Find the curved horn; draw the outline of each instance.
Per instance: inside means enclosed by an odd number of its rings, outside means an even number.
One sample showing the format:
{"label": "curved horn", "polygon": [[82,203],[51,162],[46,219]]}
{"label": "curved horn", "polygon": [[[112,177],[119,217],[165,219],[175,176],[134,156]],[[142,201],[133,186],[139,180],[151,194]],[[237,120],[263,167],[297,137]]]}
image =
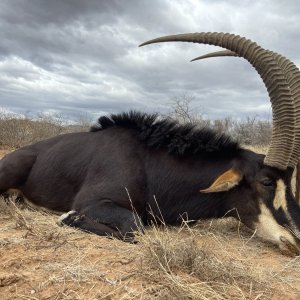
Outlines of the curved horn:
{"label": "curved horn", "polygon": [[211,52],[197,57],[191,60],[191,62],[198,60],[209,58],[220,57],[227,56],[225,57],[231,56],[235,56],[235,57],[239,56],[238,54],[232,51],[228,50],[220,50],[222,51]]}
{"label": "curved horn", "polygon": [[289,164],[291,167],[295,167],[299,161],[300,153],[300,72],[296,65],[288,59],[281,55],[276,53],[270,52],[275,60],[278,62],[278,66],[282,69],[286,77],[286,79],[290,87],[292,97],[294,101],[295,119],[295,138],[294,145],[291,156]]}
{"label": "curved horn", "polygon": [[295,132],[295,115],[293,99],[284,73],[270,54],[270,52],[264,49],[253,42],[237,35],[225,33],[189,33],[162,37],[148,41],[139,46],[142,46],[154,43],[175,41],[201,43],[206,44],[210,44],[223,47],[234,52],[248,60],[260,75],[268,91],[272,106],[273,120],[273,129],[271,143],[265,158],[264,163],[270,166],[276,167],[280,169],[286,169],[289,165],[289,163],[294,144]]}
{"label": "curved horn", "polygon": [[[295,116],[295,139],[294,146],[288,166],[295,167],[299,160],[300,156],[300,72],[296,65],[291,61],[283,56],[277,53],[269,51],[270,55],[272,55],[273,59],[277,62],[279,67],[281,68],[285,75],[286,80],[289,85],[294,102]],[[208,58],[216,57],[233,56],[239,56],[238,54],[229,50],[224,50],[222,51],[212,52],[195,58],[190,61],[193,61]]]}

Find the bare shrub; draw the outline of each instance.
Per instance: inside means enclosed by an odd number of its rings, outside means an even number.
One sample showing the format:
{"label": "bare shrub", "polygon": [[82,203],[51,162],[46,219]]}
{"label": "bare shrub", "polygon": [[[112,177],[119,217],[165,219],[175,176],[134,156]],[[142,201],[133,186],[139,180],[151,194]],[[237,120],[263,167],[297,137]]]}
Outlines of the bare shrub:
{"label": "bare shrub", "polygon": [[87,131],[92,122],[91,117],[87,114],[80,114],[77,120],[71,125],[66,124],[65,118],[61,115],[57,114],[56,115],[40,114],[33,118],[27,117],[21,117],[11,113],[0,111],[0,146],[6,146],[12,148],[17,148],[49,138],[55,136],[65,133]]}
{"label": "bare shrub", "polygon": [[209,126],[210,122],[209,120],[205,120],[202,115],[201,113],[197,112],[191,108],[191,104],[195,99],[195,97],[191,95],[187,94],[180,95],[182,96],[172,98],[170,103],[171,109],[168,116],[178,121],[183,124],[188,124],[186,123],[193,124],[199,126],[199,125],[204,126]]}
{"label": "bare shrub", "polygon": [[[38,114],[35,118],[25,117],[21,118],[11,113],[0,111],[0,146],[7,146],[13,148],[18,148],[50,137],[65,133],[87,131],[91,125],[93,120],[90,115],[83,113],[79,114],[77,120],[71,124],[67,124],[63,115],[56,115]],[[256,117],[249,117],[240,121],[235,121],[230,117],[214,120],[205,119],[202,114],[192,109],[191,104],[195,99],[192,95],[185,94],[179,97],[174,97],[171,101],[171,110],[167,116],[184,124],[190,123],[198,127],[207,127],[211,128],[219,133],[227,133],[234,137],[240,144],[244,145],[261,146],[269,144],[272,131],[272,125],[271,121],[265,120],[261,120]]]}
{"label": "bare shrub", "polygon": [[84,113],[80,113],[73,124],[64,126],[64,131],[65,133],[78,132],[84,132],[88,131],[92,124],[94,120],[93,119],[90,114]]}
{"label": "bare shrub", "polygon": [[38,115],[37,119],[32,119],[28,117],[20,118],[13,114],[0,112],[0,145],[4,146],[8,146],[14,148],[18,148],[37,141],[57,135],[62,133],[63,129],[62,120],[56,117],[46,115],[42,114]]}
{"label": "bare shrub", "polygon": [[244,120],[239,122],[235,122],[233,125],[233,135],[241,144],[246,145],[268,145],[270,142],[272,131],[272,125],[270,121],[264,120],[260,120],[256,117],[248,117]]}
{"label": "bare shrub", "polygon": [[231,134],[233,126],[234,126],[234,122],[230,117],[226,117],[225,119],[219,120],[220,119],[210,121],[209,126],[213,129],[220,134],[224,133]]}
{"label": "bare shrub", "polygon": [[180,97],[174,97],[171,102],[171,110],[169,114],[170,117],[177,120],[181,123],[185,124],[189,123],[201,127],[208,127],[214,130],[220,134],[225,133],[230,135],[243,145],[254,145],[252,146],[261,145],[268,145],[270,142],[272,131],[272,122],[269,120],[261,120],[256,116],[252,117],[248,117],[242,120],[236,121],[230,117],[226,117],[223,119],[210,120],[204,118],[202,114],[196,112],[191,108],[191,104],[195,97],[188,95],[184,95]]}

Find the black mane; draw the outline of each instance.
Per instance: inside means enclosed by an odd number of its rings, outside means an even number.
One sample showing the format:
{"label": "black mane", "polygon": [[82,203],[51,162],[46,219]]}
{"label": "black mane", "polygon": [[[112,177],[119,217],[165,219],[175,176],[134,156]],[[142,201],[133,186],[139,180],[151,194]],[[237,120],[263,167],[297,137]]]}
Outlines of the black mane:
{"label": "black mane", "polygon": [[150,114],[133,111],[127,113],[115,114],[100,117],[97,124],[91,127],[90,131],[93,132],[104,130],[113,127],[122,127],[136,130],[138,133],[138,138],[146,143],[150,148],[159,149],[165,148],[170,153],[180,156],[196,155],[198,154],[205,155],[222,154],[222,156],[234,156],[239,150],[239,144],[231,139],[230,137],[224,134],[219,134],[208,128],[201,128],[199,129],[190,124],[182,125],[175,121],[168,118],[160,119],[157,114]]}

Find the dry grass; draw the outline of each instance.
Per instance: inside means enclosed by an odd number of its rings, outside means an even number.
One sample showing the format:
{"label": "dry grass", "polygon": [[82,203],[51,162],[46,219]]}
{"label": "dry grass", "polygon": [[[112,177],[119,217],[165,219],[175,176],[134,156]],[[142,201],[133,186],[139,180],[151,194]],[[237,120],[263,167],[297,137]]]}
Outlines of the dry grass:
{"label": "dry grass", "polygon": [[133,245],[88,234],[70,228],[58,227],[55,223],[57,216],[26,208],[22,209],[12,203],[8,205],[0,200],[0,299],[7,299],[135,299],[281,299],[285,295],[286,299],[295,299],[300,293],[300,258],[293,259],[282,256],[276,248],[251,236],[251,232],[234,220],[217,220],[202,222],[191,228],[186,225],[180,228],[164,227],[155,227],[147,229],[145,235],[138,235],[139,244]]}
{"label": "dry grass", "polygon": [[[237,223],[233,220],[214,221],[223,228],[230,227],[226,234],[211,227],[206,222],[192,229],[188,228],[174,229],[166,228],[160,229],[154,228],[145,235],[140,237],[142,248],[142,255],[144,262],[150,269],[150,277],[154,283],[160,282],[160,292],[157,299],[270,299],[281,294],[281,289],[292,295],[300,294],[299,277],[300,260],[298,258],[282,264],[285,266],[278,269],[273,265],[256,262],[263,251],[259,246],[265,246],[257,240],[251,240],[248,230],[242,229],[245,236],[237,235],[237,230],[232,230],[232,226]],[[289,274],[289,282],[287,282],[287,274]]]}

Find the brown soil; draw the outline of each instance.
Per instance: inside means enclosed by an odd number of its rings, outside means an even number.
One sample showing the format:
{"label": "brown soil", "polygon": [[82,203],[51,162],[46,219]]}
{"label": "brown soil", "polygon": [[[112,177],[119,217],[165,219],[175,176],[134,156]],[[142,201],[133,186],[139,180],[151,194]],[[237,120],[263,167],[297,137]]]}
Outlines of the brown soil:
{"label": "brown soil", "polygon": [[129,294],[142,284],[137,279],[138,269],[137,258],[131,249],[134,245],[124,245],[119,241],[91,235],[67,228],[60,228],[55,224],[56,216],[47,215],[36,212],[22,211],[21,214],[13,215],[0,213],[0,299],[111,299],[110,294],[116,299],[120,299],[124,295]]}

